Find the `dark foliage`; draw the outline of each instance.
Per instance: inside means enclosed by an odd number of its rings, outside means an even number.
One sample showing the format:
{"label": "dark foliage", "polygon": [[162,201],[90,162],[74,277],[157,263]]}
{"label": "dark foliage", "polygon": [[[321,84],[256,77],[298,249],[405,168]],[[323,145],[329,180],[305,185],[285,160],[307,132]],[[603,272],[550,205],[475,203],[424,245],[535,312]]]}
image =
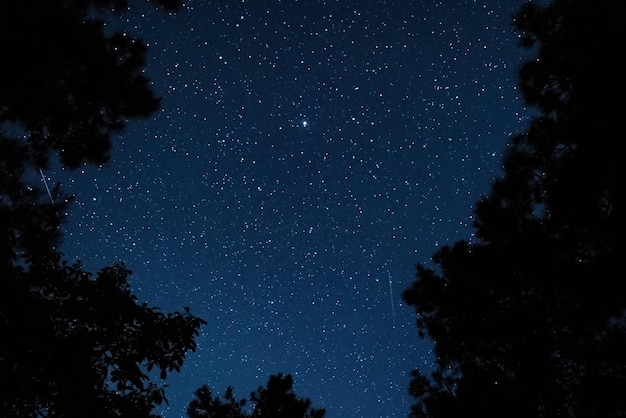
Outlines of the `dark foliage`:
{"label": "dark foliage", "polygon": [[131,292],[127,279],[130,273],[122,264],[103,268],[94,279],[77,264],[69,265],[57,257],[39,258],[28,265],[28,270],[20,266],[3,269],[3,291],[0,297],[0,332],[3,337],[0,353],[1,408],[5,417],[115,417],[120,416],[149,417],[154,406],[166,400],[163,388],[152,382],[148,374],[154,367],[165,379],[169,372],[180,370],[186,351],[195,349],[195,337],[203,321],[187,311],[165,314],[154,308],[138,304]]}
{"label": "dark foliage", "polygon": [[234,396],[232,387],[227,388],[224,398],[225,402],[218,397],[214,397],[210,389],[206,385],[198,389],[195,394],[195,399],[188,405],[187,414],[190,418],[323,418],[325,414],[325,409],[310,409],[311,401],[307,399],[298,399],[293,391],[293,380],[290,374],[285,376],[279,373],[278,375],[271,375],[265,388],[259,387],[256,392],[252,392],[249,400],[253,406],[251,414],[246,413],[244,408],[248,400],[237,401]]}
{"label": "dark foliage", "polygon": [[[48,160],[48,153],[52,148],[59,153],[63,164],[74,169],[85,162],[103,164],[109,157],[111,135],[122,130],[129,118],[146,117],[158,109],[159,101],[149,87],[148,80],[142,73],[145,61],[146,45],[138,39],[123,33],[105,34],[103,21],[88,16],[96,8],[106,8],[120,11],[126,8],[127,2],[123,0],[16,0],[0,2],[0,49],[4,58],[0,80],[0,123],[11,122],[17,124],[23,131],[39,166],[45,166]],[[178,8],[178,1],[161,0],[156,2],[171,8]]]}
{"label": "dark foliage", "polygon": [[9,267],[17,263],[27,262],[49,253],[59,243],[61,236],[59,227],[64,213],[73,198],[63,194],[57,184],[51,191],[51,199],[42,200],[42,190],[27,184],[24,180],[25,173],[34,171],[29,147],[24,143],[6,137],[0,131],[0,261],[2,267]]}
{"label": "dark foliage", "polygon": [[[0,1],[0,47],[5,58],[0,79],[0,386],[0,415],[7,418],[42,417],[151,417],[154,407],[166,400],[163,385],[154,382],[157,375],[164,380],[171,371],[179,371],[188,350],[194,350],[199,328],[205,322],[187,311],[167,313],[137,302],[128,283],[130,272],[122,263],[104,268],[94,277],[79,264],[68,264],[59,252],[61,225],[73,197],[65,195],[58,184],[45,191],[30,182],[38,177],[53,151],[58,151],[62,163],[71,169],[85,163],[102,163],[107,161],[111,134],[123,128],[127,118],[146,116],[155,110],[158,103],[142,73],[145,47],[140,41],[122,34],[104,35],[102,23],[88,18],[94,7],[124,8],[125,1],[81,0]],[[174,7],[178,2],[160,1],[163,6]]]}
{"label": "dark foliage", "polygon": [[187,415],[191,418],[243,418],[247,417],[243,409],[248,400],[242,400],[238,401],[234,396],[232,387],[228,387],[224,396],[225,402],[218,396],[214,398],[212,392],[206,384],[195,391],[195,397],[190,403],[187,409]]}
{"label": "dark foliage", "polygon": [[433,259],[440,272],[418,265],[417,280],[402,296],[418,312],[417,326],[421,335],[431,337],[435,343],[437,360],[435,373],[426,377],[416,369],[410,390],[417,400],[411,411],[414,417],[486,416],[491,417],[613,417],[626,415],[626,330],[624,320],[626,298],[618,271],[617,248],[623,228],[623,193],[618,166],[623,104],[613,99],[624,95],[623,71],[615,61],[625,39],[626,3],[620,1],[558,0],[543,7],[529,2],[513,17],[524,47],[535,48],[537,58],[526,63],[520,70],[520,86],[526,102],[539,110],[526,131],[514,137],[504,160],[504,176],[494,182],[489,195],[476,204],[476,243],[459,242],[438,250]]}

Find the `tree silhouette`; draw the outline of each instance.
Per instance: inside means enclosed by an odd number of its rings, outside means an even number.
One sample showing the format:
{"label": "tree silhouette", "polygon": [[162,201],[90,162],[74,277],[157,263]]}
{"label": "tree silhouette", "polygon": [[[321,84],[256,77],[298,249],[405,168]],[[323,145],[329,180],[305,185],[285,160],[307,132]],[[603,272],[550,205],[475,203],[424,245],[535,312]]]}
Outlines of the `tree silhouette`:
{"label": "tree silhouette", "polygon": [[437,360],[434,371],[429,377],[415,369],[409,392],[417,399],[410,414],[414,417],[446,417],[466,415],[522,417],[610,417],[626,415],[626,330],[623,317],[626,301],[618,271],[617,249],[623,224],[623,189],[618,179],[619,143],[615,137],[621,130],[622,105],[609,98],[625,93],[621,69],[609,64],[624,39],[625,4],[619,1],[559,0],[542,7],[528,1],[513,17],[524,48],[534,48],[537,57],[520,68],[520,86],[526,102],[539,110],[526,131],[514,137],[503,162],[504,176],[494,182],[488,196],[478,202],[475,209],[476,242],[459,241],[436,252],[433,259],[439,271],[418,264],[416,282],[402,294],[405,301],[416,308],[419,335],[433,338]]}
{"label": "tree silhouette", "polygon": [[248,400],[237,401],[234,396],[232,387],[228,387],[225,394],[225,403],[218,397],[214,397],[207,385],[203,386],[195,392],[195,397],[188,406],[187,415],[191,418],[323,418],[325,414],[325,409],[310,409],[311,401],[307,399],[297,398],[293,390],[293,376],[280,373],[276,375],[271,375],[268,380],[267,387],[259,387],[256,391],[251,393],[249,401],[254,405],[250,415],[243,410]]}
{"label": "tree silhouette", "polygon": [[187,409],[187,415],[191,418],[245,418],[248,416],[242,411],[248,400],[236,400],[233,394],[233,388],[229,386],[226,390],[224,398],[226,402],[223,402],[219,397],[213,397],[212,392],[207,385],[204,385],[195,391],[195,397],[190,403]]}
{"label": "tree silhouette", "polygon": [[[2,76],[0,80],[0,124],[10,122],[19,125],[36,158],[36,163],[43,167],[47,163],[50,149],[57,151],[66,166],[75,168],[85,162],[100,164],[108,161],[111,135],[123,129],[128,119],[148,116],[157,110],[159,103],[142,72],[145,62],[146,44],[128,34],[119,32],[109,35],[105,34],[103,20],[97,19],[95,11],[104,8],[118,12],[127,9],[127,0],[36,0],[30,1],[16,0],[0,2],[0,50],[6,58],[2,66]],[[154,2],[173,10],[179,7],[179,0],[160,0]]]}
{"label": "tree silhouette", "polygon": [[[204,320],[192,315],[186,307],[183,312],[163,313],[136,300],[128,283],[130,272],[122,263],[102,268],[95,276],[83,269],[80,263],[67,264],[58,249],[62,238],[61,225],[72,199],[57,185],[44,191],[31,182],[46,166],[53,152],[58,152],[61,163],[71,169],[87,163],[102,164],[108,160],[111,135],[121,130],[129,118],[147,116],[157,108],[159,102],[142,73],[146,48],[142,41],[120,33],[105,35],[102,22],[93,17],[97,8],[123,10],[127,3],[122,0],[37,0],[0,2],[0,48],[5,59],[0,80],[0,278],[0,408],[2,417],[151,417],[154,406],[166,400],[163,387],[153,381],[181,368],[187,350],[195,350],[195,338]],[[156,2],[168,8],[175,8],[179,2],[163,0]]]}

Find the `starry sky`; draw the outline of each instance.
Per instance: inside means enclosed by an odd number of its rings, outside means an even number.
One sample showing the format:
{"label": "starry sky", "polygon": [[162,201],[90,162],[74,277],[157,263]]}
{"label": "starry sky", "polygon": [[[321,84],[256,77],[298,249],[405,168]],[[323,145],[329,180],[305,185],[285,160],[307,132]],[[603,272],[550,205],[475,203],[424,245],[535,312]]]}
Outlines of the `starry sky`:
{"label": "starry sky", "polygon": [[472,237],[472,208],[500,171],[501,159],[510,135],[524,130],[529,114],[517,92],[517,70],[524,59],[510,17],[524,0],[391,0],[387,1],[335,0],[190,0],[173,16],[144,2],[134,2],[129,12],[108,19],[110,28],[136,34],[150,45],[146,70],[163,108],[148,119],[133,121],[115,140],[110,164],[70,171],[54,166],[45,173],[48,182],[60,181],[68,192],[78,195],[66,221],[63,251],[69,260],[80,259],[91,272],[121,260],[134,272],[130,282],[139,299],[168,312],[188,307],[209,323],[201,329],[197,352],[189,354],[182,371],[167,378],[169,403],[157,411],[167,418],[182,418],[195,389],[206,383],[220,395],[231,384],[237,397],[243,399],[275,373],[293,374],[295,393],[326,409],[328,418],[406,417],[412,401],[407,392],[412,368],[428,369],[433,360],[432,343],[418,338],[414,311],[401,301],[401,292],[414,281],[416,263],[431,264],[431,256],[440,246]]}

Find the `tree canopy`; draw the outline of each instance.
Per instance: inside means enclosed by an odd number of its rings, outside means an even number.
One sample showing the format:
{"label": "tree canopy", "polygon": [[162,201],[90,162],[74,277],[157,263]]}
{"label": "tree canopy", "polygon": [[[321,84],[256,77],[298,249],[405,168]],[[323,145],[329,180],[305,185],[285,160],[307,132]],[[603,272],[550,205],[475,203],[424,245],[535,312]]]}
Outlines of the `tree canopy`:
{"label": "tree canopy", "polygon": [[[128,119],[149,116],[159,107],[159,100],[149,86],[148,79],[143,73],[147,48],[141,40],[127,33],[117,32],[110,34],[105,33],[104,20],[97,18],[98,10],[105,9],[120,12],[127,8],[127,0],[38,0],[30,1],[4,1],[0,5],[0,49],[7,59],[3,65],[3,75],[0,79],[0,124],[10,122],[19,126],[39,166],[46,166],[50,149],[59,152],[62,163],[74,169],[85,162],[103,164],[109,157],[111,135],[123,129]],[[180,4],[178,0],[160,0],[155,2],[174,11]]]}
{"label": "tree canopy", "polygon": [[[0,85],[0,290],[0,408],[3,417],[151,417],[154,406],[166,401],[164,386],[157,378],[165,379],[170,372],[179,371],[187,351],[195,349],[195,339],[204,320],[192,315],[186,307],[180,312],[166,313],[138,301],[131,291],[128,280],[130,272],[122,263],[103,268],[95,275],[84,270],[80,262],[68,263],[60,252],[63,222],[72,200],[58,184],[46,190],[32,183],[56,152],[63,166],[76,168],[84,164],[104,164],[108,159],[112,136],[123,129],[128,119],[147,116],[157,109],[159,102],[143,74],[146,46],[138,39],[123,33],[105,34],[103,22],[95,17],[98,8],[119,11],[128,6],[124,0],[37,0],[0,2],[0,49],[5,57]],[[172,10],[179,6],[179,1],[162,0],[154,2]]]}
{"label": "tree canopy", "polygon": [[523,48],[531,48],[536,57],[522,65],[518,76],[525,102],[539,110],[526,131],[513,137],[503,162],[504,175],[494,182],[488,195],[475,206],[476,242],[459,241],[436,251],[433,260],[439,271],[418,264],[416,282],[402,294],[405,301],[416,309],[419,334],[435,341],[436,366],[431,376],[416,370],[409,390],[417,400],[412,409],[412,417],[447,417],[464,415],[526,417],[623,416],[626,412],[626,330],[624,320],[626,300],[618,270],[617,249],[623,230],[623,191],[618,170],[622,104],[611,99],[624,94],[623,71],[613,63],[624,40],[625,3],[619,1],[557,0],[543,6],[528,1],[513,18]]}
{"label": "tree canopy", "polygon": [[[280,373],[269,377],[267,387],[260,387],[250,394],[250,399],[237,400],[234,396],[232,387],[228,387],[225,393],[224,402],[219,396],[215,398],[207,384],[196,390],[195,397],[190,403],[187,409],[188,418],[323,418],[325,414],[325,409],[311,409],[311,400],[298,398],[293,391],[293,376]],[[249,400],[253,407],[251,413],[246,413],[245,408]]]}

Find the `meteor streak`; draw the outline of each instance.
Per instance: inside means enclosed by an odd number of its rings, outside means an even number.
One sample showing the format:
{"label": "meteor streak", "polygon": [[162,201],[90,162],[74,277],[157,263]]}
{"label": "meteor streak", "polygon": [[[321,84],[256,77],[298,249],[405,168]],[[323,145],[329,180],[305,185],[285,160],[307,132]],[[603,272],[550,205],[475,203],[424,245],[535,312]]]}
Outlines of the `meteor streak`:
{"label": "meteor streak", "polygon": [[390,273],[388,269],[389,287],[390,299],[392,316],[393,320],[393,327],[395,330],[396,326],[395,311],[394,306],[394,302],[392,286],[392,279]]}

